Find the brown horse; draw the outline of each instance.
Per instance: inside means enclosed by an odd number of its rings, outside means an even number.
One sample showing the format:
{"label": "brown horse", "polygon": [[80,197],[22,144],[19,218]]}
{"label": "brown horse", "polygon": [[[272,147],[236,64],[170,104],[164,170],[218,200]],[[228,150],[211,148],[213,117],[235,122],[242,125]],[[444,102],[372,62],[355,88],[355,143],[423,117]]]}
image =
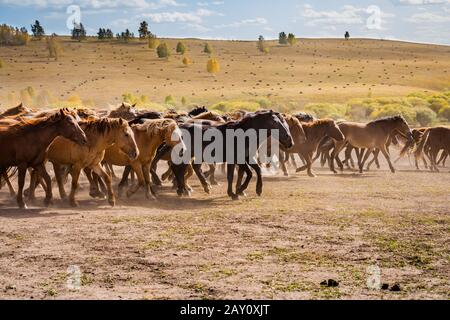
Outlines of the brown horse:
{"label": "brown horse", "polygon": [[[101,165],[104,155],[106,149],[114,145],[127,157],[134,160],[138,155],[138,150],[134,138],[134,134],[127,122],[122,119],[113,119],[103,118],[79,122],[80,126],[86,134],[87,138],[87,144],[82,146],[74,143],[62,137],[58,137],[50,146],[48,152],[48,160],[53,163],[56,178],[58,185],[61,198],[63,199],[67,197],[64,187],[62,171],[62,166],[70,166],[70,173],[72,177],[72,182],[70,195],[69,199],[72,206],[77,206],[75,195],[81,170],[85,168],[101,176],[106,183],[108,194],[108,201],[112,207],[115,205],[115,199],[111,183],[111,178],[104,170]],[[92,185],[91,175],[87,173],[87,176]]]}
{"label": "brown horse", "polygon": [[437,156],[440,150],[442,150],[448,154],[450,153],[450,128],[441,126],[439,127],[429,128],[425,130],[422,137],[420,142],[417,147],[415,154],[416,158],[419,159],[422,157],[422,151],[426,150],[425,153],[429,154],[430,162],[430,170],[434,171],[439,172],[437,165]]}
{"label": "brown horse", "polygon": [[22,103],[17,106],[6,110],[4,112],[0,113],[0,118],[13,117],[17,117],[26,115],[32,112],[29,108],[25,107]]}
{"label": "brown horse", "polygon": [[296,169],[296,172],[302,171],[306,169],[309,176],[311,177],[315,177],[315,175],[312,171],[312,159],[314,152],[316,152],[320,141],[326,136],[328,136],[335,140],[336,142],[340,142],[344,140],[344,137],[338,126],[333,119],[322,119],[316,120],[306,123],[301,123],[306,136],[306,141],[297,145],[296,143],[294,147],[288,150],[289,153],[297,153],[306,160],[306,164],[301,167]]}
{"label": "brown horse", "polygon": [[20,208],[26,208],[23,198],[23,190],[27,168],[33,167],[46,182],[46,193],[45,204],[50,205],[52,197],[51,179],[45,168],[46,151],[51,142],[58,136],[62,136],[80,144],[85,144],[87,141],[86,136],[73,117],[65,110],[61,109],[59,112],[49,117],[32,119],[27,121],[23,120],[10,126],[0,126],[0,150],[2,150],[2,155],[0,159],[0,174],[7,172],[10,167],[18,166],[18,183],[19,187],[17,197],[17,202]]}
{"label": "brown horse", "polygon": [[226,122],[220,114],[216,112],[212,111],[208,111],[195,116],[188,120],[190,122],[201,120],[207,120],[214,121],[220,123],[224,123]]}
{"label": "brown horse", "polygon": [[132,105],[128,103],[122,102],[122,104],[115,109],[110,112],[108,116],[110,118],[121,118],[127,120],[132,120],[137,116],[137,112],[135,108],[136,104]]}
{"label": "brown horse", "polygon": [[[351,122],[343,122],[338,125],[345,137],[344,141],[336,142],[335,147],[332,153],[331,159],[337,159],[337,156],[347,142],[348,143],[357,148],[362,148],[366,149],[366,153],[359,164],[359,168],[361,173],[363,172],[364,164],[375,149],[379,149],[386,159],[388,163],[392,173],[395,173],[395,169],[392,164],[386,146],[390,138],[394,132],[397,132],[404,136],[409,140],[412,140],[412,133],[405,119],[401,116],[393,116],[372,121],[366,124]],[[334,167],[334,161],[330,161],[330,168],[333,172],[337,173]]]}
{"label": "brown horse", "polygon": [[[184,144],[182,140],[181,133],[176,122],[170,119],[155,119],[153,120],[147,120],[142,124],[137,124],[132,126],[138,148],[139,148],[139,155],[136,159],[132,160],[125,156],[116,145],[111,147],[106,150],[104,159],[106,163],[119,166],[131,166],[131,168],[136,174],[138,179],[138,183],[131,187],[127,192],[128,197],[137,191],[140,187],[145,187],[147,198],[152,199],[155,197],[155,191],[151,188],[150,175],[150,166],[153,159],[159,146],[164,143],[173,147],[179,143]],[[127,183],[127,177],[124,173],[122,180],[119,184],[119,196],[123,188]]]}

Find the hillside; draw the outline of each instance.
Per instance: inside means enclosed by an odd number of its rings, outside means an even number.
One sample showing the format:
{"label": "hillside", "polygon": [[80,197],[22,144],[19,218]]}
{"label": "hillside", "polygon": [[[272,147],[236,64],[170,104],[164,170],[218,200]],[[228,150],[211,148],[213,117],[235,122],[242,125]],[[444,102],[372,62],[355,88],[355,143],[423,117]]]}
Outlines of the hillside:
{"label": "hillside", "polygon": [[45,90],[57,100],[80,99],[99,108],[120,102],[124,92],[138,96],[145,95],[152,102],[163,104],[166,96],[171,95],[178,104],[183,96],[190,103],[210,104],[222,100],[246,100],[268,98],[276,103],[292,103],[299,107],[309,102],[343,102],[351,98],[373,96],[401,96],[412,92],[439,91],[450,88],[450,47],[378,40],[353,39],[349,41],[333,39],[300,39],[294,47],[281,46],[274,42],[268,42],[270,53],[265,55],[257,51],[255,42],[233,41],[209,41],[221,65],[221,72],[214,77],[206,72],[207,55],[202,53],[205,40],[182,40],[188,47],[187,54],[194,63],[186,68],[182,63],[182,56],[175,53],[176,39],[165,40],[173,51],[168,61],[158,58],[154,50],[149,49],[146,42],[136,40],[130,43],[102,42],[92,39],[79,43],[63,37],[60,41],[65,52],[59,61],[48,60],[45,41],[31,41],[28,46],[16,47],[0,47],[0,58],[5,63],[0,72],[0,108],[6,108],[20,100],[20,90],[30,86],[37,92]]}

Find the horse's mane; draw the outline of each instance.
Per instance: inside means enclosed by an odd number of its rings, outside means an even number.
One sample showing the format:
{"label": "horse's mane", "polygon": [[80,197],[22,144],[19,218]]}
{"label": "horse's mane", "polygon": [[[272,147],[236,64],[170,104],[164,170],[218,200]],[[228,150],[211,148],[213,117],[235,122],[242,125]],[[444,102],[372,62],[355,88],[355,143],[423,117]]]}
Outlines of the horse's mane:
{"label": "horse's mane", "polygon": [[334,125],[335,123],[336,122],[332,119],[317,119],[311,122],[302,122],[302,126],[307,127],[312,127],[322,125]]}
{"label": "horse's mane", "polygon": [[122,119],[112,118],[107,118],[103,117],[104,118],[92,118],[85,120],[80,121],[80,125],[84,131],[89,132],[96,132],[100,134],[105,134],[111,130],[124,127],[128,123]]}
{"label": "horse's mane", "polygon": [[220,114],[216,112],[212,111],[207,111],[193,117],[191,118],[194,119],[204,119],[218,121],[223,122],[224,120]]}
{"label": "horse's mane", "polygon": [[395,115],[397,116],[392,116],[380,118],[369,122],[367,124],[368,126],[372,125],[377,124],[388,122],[392,122],[402,120],[400,121],[406,122],[402,115]]}
{"label": "horse's mane", "polygon": [[296,118],[300,121],[303,122],[311,122],[315,120],[316,120],[315,117],[310,114],[302,112],[298,112],[292,116],[294,116]]}
{"label": "horse's mane", "polygon": [[141,124],[137,124],[132,127],[135,128],[140,131],[145,131],[151,135],[155,135],[160,134],[161,131],[172,130],[173,128],[174,130],[177,125],[175,121],[171,119],[151,119],[147,120]]}
{"label": "horse's mane", "polygon": [[193,109],[187,114],[188,116],[193,117],[197,116],[201,114],[210,111],[204,106],[198,106]]}
{"label": "horse's mane", "polygon": [[17,115],[22,115],[31,112],[31,110],[26,107],[21,103],[21,104],[15,107],[10,108],[4,111],[0,114],[0,118]]}
{"label": "horse's mane", "polygon": [[23,134],[23,133],[40,129],[54,125],[57,122],[61,120],[65,117],[71,115],[65,112],[64,110],[63,115],[60,111],[53,114],[47,116],[28,119],[21,117],[16,119],[17,123],[13,124],[14,125],[9,126],[8,131],[17,134]]}

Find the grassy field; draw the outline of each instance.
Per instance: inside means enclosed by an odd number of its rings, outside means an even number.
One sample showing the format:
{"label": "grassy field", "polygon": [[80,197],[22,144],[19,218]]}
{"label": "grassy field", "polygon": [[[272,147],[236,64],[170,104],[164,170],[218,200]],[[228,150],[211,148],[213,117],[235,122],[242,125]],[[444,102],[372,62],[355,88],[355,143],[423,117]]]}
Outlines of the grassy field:
{"label": "grassy field", "polygon": [[124,93],[130,93],[137,96],[146,95],[151,102],[163,104],[167,96],[171,95],[179,106],[183,96],[188,103],[212,104],[222,100],[249,100],[268,99],[275,104],[290,104],[300,109],[308,102],[344,102],[352,98],[372,96],[403,96],[412,92],[439,92],[450,88],[450,47],[377,40],[353,39],[349,41],[334,39],[301,39],[292,47],[279,45],[274,42],[267,42],[271,53],[266,55],[257,51],[255,42],[235,41],[209,41],[221,66],[221,72],[214,77],[206,72],[206,63],[210,56],[202,52],[205,40],[182,40],[188,47],[187,55],[194,63],[186,67],[182,65],[182,55],[174,53],[178,40],[172,39],[164,40],[172,50],[172,56],[167,60],[158,58],[154,50],[149,49],[146,42],[136,40],[129,43],[101,41],[91,39],[80,43],[63,37],[60,41],[64,54],[58,61],[48,60],[45,41],[31,41],[27,47],[0,47],[0,57],[4,62],[4,66],[0,71],[0,107],[5,108],[20,101],[20,90],[30,86],[35,92],[46,91],[51,95],[50,100],[81,100],[101,109],[119,103]]}
{"label": "grassy field", "polygon": [[[404,163],[395,175],[383,169],[361,175],[350,172],[333,176],[328,170],[318,169],[317,179],[295,174],[288,178],[280,176],[266,176],[263,197],[256,197],[252,182],[247,197],[235,202],[225,197],[225,183],[215,188],[210,196],[204,194],[197,180],[191,180],[195,191],[193,198],[178,198],[167,184],[159,192],[159,201],[149,203],[141,193],[130,199],[121,199],[113,210],[103,201],[89,199],[86,181],[79,195],[81,208],[74,209],[57,199],[53,208],[44,209],[36,207],[25,212],[15,209],[15,202],[9,198],[6,190],[0,191],[0,278],[2,298],[54,298],[171,299],[175,298],[304,299],[387,299],[450,299],[449,272],[449,173],[417,172]],[[381,270],[381,283],[400,284],[400,292],[368,289],[366,282],[374,265]],[[67,288],[68,268],[72,265],[79,267],[81,274],[81,289],[72,291]],[[330,278],[340,282],[338,287],[324,287],[319,283]]]}

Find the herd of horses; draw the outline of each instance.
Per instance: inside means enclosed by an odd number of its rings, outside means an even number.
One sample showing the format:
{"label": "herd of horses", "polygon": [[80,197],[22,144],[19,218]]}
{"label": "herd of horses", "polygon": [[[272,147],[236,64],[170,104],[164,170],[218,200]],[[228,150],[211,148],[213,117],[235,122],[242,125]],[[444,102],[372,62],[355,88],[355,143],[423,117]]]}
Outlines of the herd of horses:
{"label": "herd of horses", "polygon": [[[165,179],[171,179],[178,195],[190,195],[192,190],[187,181],[195,172],[205,192],[209,193],[212,185],[216,184],[215,171],[218,165],[225,171],[228,185],[227,194],[234,200],[245,194],[254,172],[256,173],[256,193],[261,196],[263,187],[262,168],[264,164],[253,161],[264,143],[268,143],[267,137],[257,137],[257,148],[254,150],[245,145],[243,150],[223,144],[223,154],[237,155],[242,153],[246,156],[243,163],[235,161],[203,163],[208,169],[195,161],[193,150],[207,148],[211,142],[202,141],[200,146],[194,138],[184,136],[182,132],[204,131],[213,128],[221,132],[228,130],[277,130],[280,153],[277,158],[284,175],[288,175],[287,162],[295,167],[296,172],[306,170],[309,176],[314,177],[312,165],[319,158],[323,167],[326,163],[332,172],[337,173],[336,164],[342,172],[345,167],[358,169],[361,173],[375,162],[379,168],[378,155],[383,154],[392,172],[396,172],[388,149],[394,144],[400,148],[400,157],[413,155],[416,168],[422,162],[433,171],[439,171],[439,166],[445,166],[445,162],[450,153],[450,128],[443,126],[411,129],[402,116],[386,117],[366,123],[317,119],[307,113],[284,114],[268,110],[249,112],[242,110],[221,114],[198,106],[189,112],[170,110],[166,112],[138,111],[133,104],[123,103],[114,110],[67,109],[35,111],[21,105],[0,113],[0,187],[7,184],[11,196],[16,197],[19,208],[26,208],[24,196],[31,200],[35,199],[35,189],[40,186],[45,190],[45,206],[52,203],[52,186],[56,180],[61,199],[68,199],[72,206],[77,206],[76,195],[80,174],[84,173],[90,183],[89,195],[94,198],[106,198],[111,206],[115,205],[116,195],[112,184],[115,166],[124,167],[118,190],[118,196],[122,197],[125,187],[128,198],[142,187],[148,199],[156,198],[156,186],[160,186]],[[188,163],[175,163],[171,157],[173,149],[178,146],[184,152],[191,152]],[[157,166],[160,161],[168,162],[168,168],[161,177],[157,173]],[[48,162],[52,164],[55,177],[53,181],[46,168]],[[69,196],[65,189],[68,175],[72,177]],[[13,188],[10,180],[17,175],[18,191]],[[29,187],[24,191],[27,172],[30,176]],[[303,164],[297,167],[296,153]],[[233,180],[237,173],[237,181],[233,189]],[[355,152],[357,160],[352,159]]]}

